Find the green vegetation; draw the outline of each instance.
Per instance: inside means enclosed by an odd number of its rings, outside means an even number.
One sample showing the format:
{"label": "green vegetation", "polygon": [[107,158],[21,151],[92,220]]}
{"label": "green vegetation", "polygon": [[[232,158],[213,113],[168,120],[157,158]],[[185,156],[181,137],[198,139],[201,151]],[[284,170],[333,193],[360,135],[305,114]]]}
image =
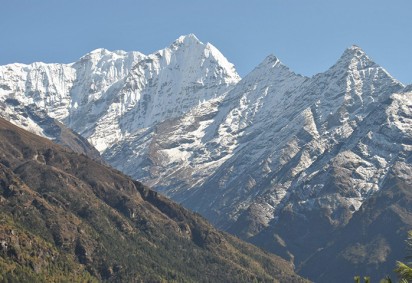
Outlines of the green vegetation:
{"label": "green vegetation", "polygon": [[[400,283],[407,283],[412,282],[412,262],[408,261],[407,263],[404,263],[400,261],[397,261],[395,270],[394,271],[398,274],[399,280]],[[408,231],[408,236],[406,241],[407,247],[409,254],[406,258],[408,260],[412,258],[412,231]],[[392,281],[388,275],[387,277],[381,280],[380,283],[392,283]],[[354,278],[354,282],[356,283],[360,283],[361,281],[361,277],[359,276],[355,276]],[[370,283],[370,281],[369,277],[364,277],[365,283]]]}
{"label": "green vegetation", "polygon": [[90,275],[83,266],[76,262],[73,258],[59,252],[54,245],[32,234],[15,224],[12,218],[2,214],[0,221],[0,282],[97,282],[97,279]]}
{"label": "green vegetation", "polygon": [[[357,283],[361,283],[361,277],[359,276],[355,276],[354,278],[354,282]],[[370,283],[370,277],[366,276],[363,278],[365,283]]]}
{"label": "green vegetation", "polygon": [[[412,262],[408,261],[407,263],[402,263],[404,262],[397,261],[395,270],[399,276],[400,282],[404,283],[405,282],[411,282],[412,280]],[[409,254],[406,259],[409,260],[412,258],[412,231],[408,231],[408,236],[406,241],[407,247]]]}

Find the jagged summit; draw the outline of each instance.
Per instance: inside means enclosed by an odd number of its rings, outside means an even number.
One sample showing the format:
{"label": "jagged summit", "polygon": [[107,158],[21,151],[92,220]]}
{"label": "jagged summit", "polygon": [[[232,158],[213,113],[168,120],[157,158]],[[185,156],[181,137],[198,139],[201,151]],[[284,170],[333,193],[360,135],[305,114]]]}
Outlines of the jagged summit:
{"label": "jagged summit", "polygon": [[273,54],[269,54],[263,61],[248,74],[244,78],[239,84],[249,84],[251,80],[254,81],[266,81],[266,85],[276,84],[283,80],[287,77],[291,81],[298,80],[293,83],[297,85],[303,81],[302,79],[306,79],[307,77],[297,74],[287,66],[281,62],[279,58]]}
{"label": "jagged summit", "polygon": [[175,40],[173,44],[182,44],[182,43],[187,45],[192,44],[203,44],[195,35],[191,33],[192,34],[184,35],[180,36],[177,40]]}
{"label": "jagged summit", "polygon": [[110,50],[103,48],[98,48],[89,52],[82,56],[79,60],[80,62],[86,60],[95,59],[108,58],[125,57],[130,55],[145,56],[143,53],[137,51],[133,51],[115,50]]}
{"label": "jagged summit", "polygon": [[283,64],[275,55],[271,54],[269,54],[262,62],[253,69],[250,73],[246,75],[245,79],[249,77],[253,76],[258,73],[265,72],[275,68],[287,68],[288,70],[288,67]]}
{"label": "jagged summit", "polygon": [[370,58],[363,49],[356,45],[352,45],[344,51],[339,59],[330,69],[326,71],[323,75],[336,77],[336,78],[349,76],[355,79],[364,76],[370,76],[370,74],[375,73],[375,75],[370,77],[371,80],[387,80],[389,84],[394,83],[397,85],[404,86],[402,83],[397,80],[386,70]]}
{"label": "jagged summit", "polygon": [[[169,46],[154,53],[148,56],[154,56],[159,57],[166,56],[170,56],[174,53],[185,53],[185,56],[197,56],[198,53],[203,53],[203,49],[204,50],[209,48],[209,43],[205,44],[198,39],[194,34],[185,35],[181,36],[177,39]],[[168,61],[167,63],[169,63],[169,59]]]}
{"label": "jagged summit", "polygon": [[123,50],[110,50],[103,48],[97,48],[88,53],[89,54],[95,54],[106,55],[111,54],[124,55],[130,53],[139,53],[141,52],[134,51],[130,51],[130,52]]}
{"label": "jagged summit", "polygon": [[344,51],[340,59],[338,60],[345,59],[351,59],[366,60],[372,62],[372,60],[371,60],[363,49],[356,45],[352,45]]}
{"label": "jagged summit", "polygon": [[346,48],[346,50],[350,50],[364,52],[362,48],[359,46],[355,44],[351,45],[350,47]]}
{"label": "jagged summit", "polygon": [[114,53],[104,48],[97,48],[87,53],[81,57],[80,56],[80,61],[85,60],[90,60],[93,58],[100,58],[104,56],[109,54],[113,54]]}
{"label": "jagged summit", "polygon": [[170,46],[156,52],[156,54],[163,53],[166,51],[177,51],[181,50],[183,52],[190,52],[188,53],[196,52],[196,50],[202,50],[205,48],[206,44],[205,44],[198,39],[194,34],[188,34],[190,35],[185,35],[181,36],[173,42]]}
{"label": "jagged summit", "polygon": [[278,64],[282,64],[280,60],[273,54],[269,54],[263,61],[260,65],[272,65],[272,67]]}
{"label": "jagged summit", "polygon": [[104,48],[98,48],[96,49],[95,49],[89,52],[88,54],[105,54],[109,52],[110,52],[110,51]]}
{"label": "jagged summit", "polygon": [[370,59],[363,49],[356,45],[353,45],[345,50],[337,62],[330,68],[333,69],[339,68],[345,70],[352,70],[357,69],[359,70],[369,68],[374,68],[381,67],[374,62],[374,61]]}
{"label": "jagged summit", "polygon": [[239,81],[240,77],[237,73],[233,64],[229,62],[225,56],[214,46],[210,42],[205,43],[201,42],[194,34],[182,35],[168,47],[157,52],[152,56],[160,57],[164,57],[167,65],[173,64],[173,59],[178,57],[183,58],[183,63],[186,67],[191,65],[195,68],[204,68],[209,69],[208,62],[212,64],[217,64],[222,67],[222,72],[227,78],[227,83],[235,83]]}
{"label": "jagged summit", "polygon": [[[205,48],[209,43],[205,44],[198,39],[194,34],[189,34],[187,35],[183,35],[174,41],[170,46],[160,50],[152,54],[159,54],[163,53],[166,49],[175,50],[182,48],[191,48],[197,46],[197,48]],[[85,59],[89,59],[93,57],[98,57],[118,55],[122,56],[126,55],[130,53],[138,53],[144,55],[137,51],[130,51],[130,52],[123,50],[109,50],[105,48],[97,48],[93,50],[80,57],[80,60]]]}
{"label": "jagged summit", "polygon": [[350,47],[346,48],[341,56],[341,58],[352,58],[354,57],[359,58],[363,56],[367,56],[365,52],[362,48],[357,45],[351,45]]}

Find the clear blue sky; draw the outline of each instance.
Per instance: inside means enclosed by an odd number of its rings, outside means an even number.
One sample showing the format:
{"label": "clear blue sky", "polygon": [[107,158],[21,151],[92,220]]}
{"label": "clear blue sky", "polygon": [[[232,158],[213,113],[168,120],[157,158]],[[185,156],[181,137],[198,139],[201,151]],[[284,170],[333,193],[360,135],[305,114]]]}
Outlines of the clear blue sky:
{"label": "clear blue sky", "polygon": [[135,50],[148,54],[167,46],[180,35],[194,33],[202,42],[211,42],[235,65],[239,73],[243,76],[249,72],[269,54],[274,54],[285,64],[299,74],[312,75],[327,69],[335,62],[346,48],[353,44],[359,45],[376,62],[385,68],[396,78],[406,84],[412,83],[412,0],[255,0],[119,0],[0,0],[1,13],[0,20],[0,64],[17,62],[30,63],[35,61],[68,63],[74,61],[91,50],[102,47],[111,50],[120,49],[128,51]]}

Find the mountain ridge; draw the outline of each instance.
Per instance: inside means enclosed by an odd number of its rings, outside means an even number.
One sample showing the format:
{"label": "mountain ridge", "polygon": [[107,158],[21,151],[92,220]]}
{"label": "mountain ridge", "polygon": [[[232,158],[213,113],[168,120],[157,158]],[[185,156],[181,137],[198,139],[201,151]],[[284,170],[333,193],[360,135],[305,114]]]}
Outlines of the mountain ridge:
{"label": "mountain ridge", "polygon": [[[104,159],[123,172],[152,186],[161,192],[208,218],[218,227],[231,232],[270,251],[279,253],[305,270],[304,263],[330,240],[329,236],[350,224],[353,216],[358,214],[365,203],[386,188],[382,186],[396,164],[403,162],[409,151],[409,114],[405,105],[409,104],[410,85],[406,87],[375,62],[357,45],[346,49],[334,65],[324,72],[308,77],[296,74],[273,55],[269,55],[251,72],[240,80],[230,64],[206,56],[208,45],[202,44],[194,35],[178,38],[170,47],[138,60],[126,75],[105,89],[100,86],[93,90],[88,83],[81,93],[89,93],[97,99],[84,102],[83,110],[76,112],[77,122],[68,122],[101,151]],[[0,100],[8,97],[13,89],[0,75]],[[24,103],[24,82],[16,80],[21,87],[14,95],[21,96]],[[196,52],[182,52],[186,47]],[[37,105],[42,105],[42,95],[39,99]],[[380,261],[381,268],[389,268]]]}

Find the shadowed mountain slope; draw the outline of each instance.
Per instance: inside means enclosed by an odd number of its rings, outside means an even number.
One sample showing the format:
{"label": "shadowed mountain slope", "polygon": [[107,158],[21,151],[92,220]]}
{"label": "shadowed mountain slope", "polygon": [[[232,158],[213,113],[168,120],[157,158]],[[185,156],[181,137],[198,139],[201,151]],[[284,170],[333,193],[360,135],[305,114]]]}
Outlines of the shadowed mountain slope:
{"label": "shadowed mountain slope", "polygon": [[95,160],[102,162],[99,152],[84,138],[57,120],[51,117],[43,110],[33,104],[28,105],[24,105],[16,99],[8,98],[3,101],[0,101],[0,117],[5,119],[20,127],[38,135],[46,137],[54,142],[78,153],[82,153]]}
{"label": "shadowed mountain slope", "polygon": [[118,171],[61,147],[44,138],[32,134],[0,118],[0,268],[2,277],[10,280],[41,281],[45,279],[57,281],[101,280],[131,282],[159,282],[163,280],[182,282],[204,281],[251,282],[255,280],[265,282],[306,282],[293,272],[291,264],[273,255],[266,253],[227,234],[217,231],[200,216],[192,213],[139,183],[130,179]]}
{"label": "shadowed mountain slope", "polygon": [[[316,278],[316,282],[350,282],[353,274],[371,277],[371,282],[377,282],[388,274],[393,278],[397,278],[393,271],[396,262],[407,255],[405,243],[408,230],[412,230],[412,166],[404,162],[397,162],[382,185],[383,189],[366,201],[358,212],[354,214],[349,224],[342,229],[334,233],[326,247],[315,254],[299,268],[301,273],[312,278]],[[410,153],[406,160],[411,161]]]}

